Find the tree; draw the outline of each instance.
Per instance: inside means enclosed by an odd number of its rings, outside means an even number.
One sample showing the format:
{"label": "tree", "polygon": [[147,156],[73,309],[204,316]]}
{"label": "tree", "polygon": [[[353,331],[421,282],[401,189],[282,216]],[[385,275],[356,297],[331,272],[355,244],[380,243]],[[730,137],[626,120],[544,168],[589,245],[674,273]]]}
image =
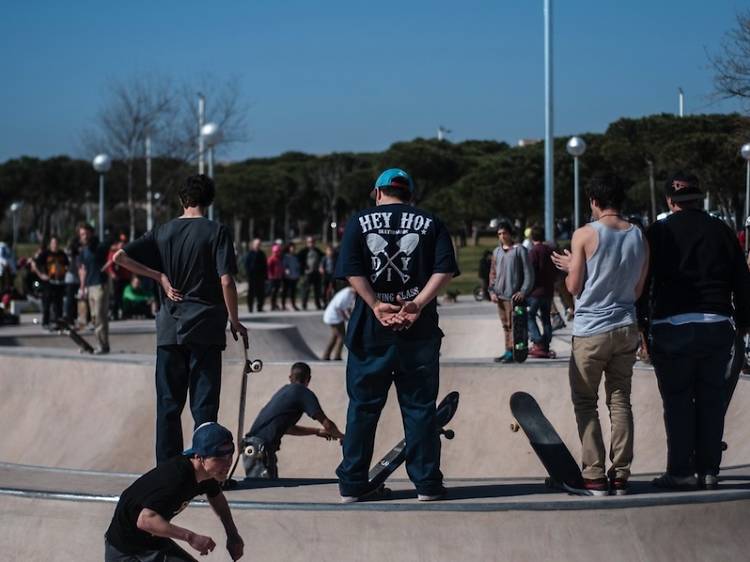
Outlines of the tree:
{"label": "tree", "polygon": [[750,100],[750,10],[737,14],[737,20],[736,27],[727,33],[722,43],[722,52],[716,55],[708,55],[715,72],[714,81],[716,93],[723,98],[739,98],[746,101]]}

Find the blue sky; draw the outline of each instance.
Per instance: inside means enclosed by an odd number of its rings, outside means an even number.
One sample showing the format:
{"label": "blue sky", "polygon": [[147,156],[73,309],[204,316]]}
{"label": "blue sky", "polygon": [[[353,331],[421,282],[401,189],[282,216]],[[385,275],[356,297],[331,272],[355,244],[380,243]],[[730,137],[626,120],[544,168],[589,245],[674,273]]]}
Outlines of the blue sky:
{"label": "blue sky", "polygon": [[[220,1],[208,2],[176,1],[85,2],[72,0],[6,3],[0,26],[0,124],[0,162],[24,154],[45,157],[58,154],[80,155],[78,139],[102,105],[108,79],[123,80],[140,73],[163,74],[177,80],[207,72],[219,78],[237,77],[249,106],[250,141],[224,153],[226,159],[273,155],[292,149],[315,153],[382,150],[395,141],[434,136],[439,123],[453,130],[450,139],[496,139],[510,142],[543,136],[543,0],[390,1],[368,2],[357,0]],[[734,26],[736,13],[748,5],[736,0],[631,0],[627,2],[594,0],[554,1],[556,135],[603,131],[615,118],[677,111],[677,87],[685,89],[688,114],[739,110],[736,102],[711,103],[712,75],[705,52],[717,52],[724,33]]]}

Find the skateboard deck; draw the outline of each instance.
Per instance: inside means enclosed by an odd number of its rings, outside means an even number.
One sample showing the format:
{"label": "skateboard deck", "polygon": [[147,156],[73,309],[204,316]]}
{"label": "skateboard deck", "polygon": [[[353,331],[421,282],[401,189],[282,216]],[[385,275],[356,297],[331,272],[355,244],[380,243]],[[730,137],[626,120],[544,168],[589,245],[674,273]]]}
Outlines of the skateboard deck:
{"label": "skateboard deck", "polygon": [[[402,439],[377,463],[372,467],[368,474],[368,480],[372,491],[376,490],[383,487],[385,482],[404,462],[406,458],[406,439]],[[459,392],[453,391],[444,397],[438,405],[436,409],[436,422],[441,434],[450,440],[455,436],[454,431],[444,429],[454,416],[458,406],[459,400]]]}
{"label": "skateboard deck", "polygon": [[545,481],[546,487],[559,489],[577,495],[591,495],[584,488],[583,478],[579,466],[549,420],[545,416],[535,399],[530,394],[523,392],[515,392],[510,399],[510,406],[513,416],[528,438],[534,451],[550,476]]}
{"label": "skateboard deck", "polygon": [[[73,326],[63,320],[57,320],[53,329],[59,334],[66,335],[78,346],[81,353],[94,354],[94,349],[78,332]],[[39,323],[37,319],[33,319],[35,324]]]}
{"label": "skateboard deck", "polygon": [[527,359],[529,350],[528,347],[528,309],[525,303],[513,305],[511,325],[512,323],[513,351],[513,358],[514,362],[522,363]]}
{"label": "skateboard deck", "polygon": [[247,392],[248,375],[251,373],[257,373],[261,371],[263,366],[262,361],[257,359],[251,360],[248,359],[248,349],[245,341],[242,341],[244,359],[242,365],[241,382],[238,415],[238,426],[236,438],[237,442],[236,449],[236,458],[233,464],[230,472],[225,482],[225,487],[231,487],[236,485],[232,479],[238,463],[244,451],[244,422]]}

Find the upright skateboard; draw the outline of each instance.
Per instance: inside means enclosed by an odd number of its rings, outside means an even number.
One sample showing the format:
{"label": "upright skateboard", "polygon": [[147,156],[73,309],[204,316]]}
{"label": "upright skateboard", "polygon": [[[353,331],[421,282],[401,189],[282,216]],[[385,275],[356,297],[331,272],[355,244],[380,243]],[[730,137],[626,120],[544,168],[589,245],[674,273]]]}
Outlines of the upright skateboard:
{"label": "upright skateboard", "polygon": [[513,358],[514,362],[522,363],[527,359],[529,350],[528,341],[528,310],[525,303],[514,304],[512,312],[512,318],[511,322],[512,326],[513,348]]}
{"label": "upright skateboard", "polygon": [[[406,439],[402,439],[376,464],[372,467],[368,474],[368,479],[371,491],[367,495],[388,492],[383,483],[404,463],[406,456]],[[451,429],[443,429],[452,419],[457,409],[459,401],[459,392],[453,391],[447,395],[438,405],[436,411],[436,421],[441,435],[450,441],[455,435]]]}
{"label": "upright skateboard", "polygon": [[[545,481],[546,487],[558,489],[577,495],[591,495],[585,488],[580,468],[550,422],[543,413],[535,399],[530,394],[523,392],[515,392],[510,399],[510,406],[513,416],[528,438],[533,449],[549,474]],[[517,431],[518,427],[511,425],[511,431]]]}
{"label": "upright skateboard", "polygon": [[[72,325],[61,319],[56,321],[54,329],[58,334],[66,335],[78,346],[81,353],[94,354],[94,349],[77,331]],[[39,324],[38,318],[33,320],[33,324]]]}
{"label": "upright skateboard", "polygon": [[225,483],[225,487],[231,487],[235,484],[232,478],[238,463],[243,453],[244,441],[244,421],[247,391],[247,378],[250,373],[259,373],[264,365],[260,359],[248,360],[248,349],[245,341],[242,342],[244,359],[242,365],[241,382],[238,418],[238,426],[236,438],[237,442],[236,451],[237,456]]}

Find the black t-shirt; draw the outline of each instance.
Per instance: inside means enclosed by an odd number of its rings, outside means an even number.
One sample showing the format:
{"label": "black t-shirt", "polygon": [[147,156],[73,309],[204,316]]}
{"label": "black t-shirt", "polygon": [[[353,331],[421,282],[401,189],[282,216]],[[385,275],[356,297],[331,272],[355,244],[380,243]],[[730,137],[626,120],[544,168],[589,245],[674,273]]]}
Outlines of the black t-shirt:
{"label": "black t-shirt", "polygon": [[110,525],[106,533],[107,540],[118,550],[127,554],[134,554],[149,550],[158,550],[170,544],[168,539],[153,536],[137,527],[138,516],[144,508],[154,511],[168,521],[185,509],[194,497],[205,494],[209,497],[216,497],[221,491],[218,481],[212,479],[197,483],[191,460],[186,457],[179,455],[159,465],[138,479],[121,494]]}
{"label": "black t-shirt", "polygon": [[232,238],[228,228],[221,224],[204,218],[179,218],[157,227],[125,246],[124,250],[129,257],[167,275],[173,287],[183,293],[183,300],[179,302],[168,300],[160,288],[160,298],[162,305],[157,316],[157,346],[179,344],[226,345],[225,333],[228,315],[223,297],[220,278],[225,274],[236,274],[237,268]]}
{"label": "black t-shirt", "polygon": [[296,383],[286,385],[279,390],[261,410],[248,433],[250,436],[257,437],[263,440],[267,446],[275,451],[279,449],[282,437],[286,434],[287,430],[296,424],[304,413],[313,418],[318,417],[322,413],[322,409],[316,396],[311,390],[302,384]]}
{"label": "black t-shirt", "polygon": [[[437,217],[425,211],[406,204],[388,204],[365,210],[354,216],[347,225],[342,241],[336,269],[336,277],[361,276],[369,280],[379,300],[386,303],[395,303],[397,295],[404,301],[414,300],[434,273],[450,273],[456,276],[459,272],[452,243],[447,229]],[[347,328],[347,346],[351,349],[366,349],[389,345],[398,341],[413,341],[443,337],[438,325],[436,300],[426,305],[417,321],[407,330],[397,332],[383,327],[363,300],[358,297]]]}
{"label": "black t-shirt", "polygon": [[107,278],[105,273],[100,270],[106,263],[109,250],[109,244],[101,243],[94,237],[89,244],[81,247],[79,259],[81,264],[84,266],[86,272],[85,277],[85,287],[101,285],[107,282]]}
{"label": "black t-shirt", "polygon": [[64,251],[60,250],[53,252],[46,249],[39,253],[35,260],[36,266],[39,271],[47,275],[51,284],[63,284],[69,264],[68,258]]}

